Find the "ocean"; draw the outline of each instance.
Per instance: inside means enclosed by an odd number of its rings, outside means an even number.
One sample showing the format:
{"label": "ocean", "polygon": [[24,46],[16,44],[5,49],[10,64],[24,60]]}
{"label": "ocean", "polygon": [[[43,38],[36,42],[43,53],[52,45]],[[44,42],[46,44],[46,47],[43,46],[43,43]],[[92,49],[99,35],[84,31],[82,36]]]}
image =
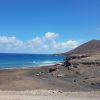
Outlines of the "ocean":
{"label": "ocean", "polygon": [[23,68],[34,67],[38,67],[43,66],[50,65],[62,62],[64,58],[64,56],[57,55],[47,54],[16,54],[4,53],[0,53],[0,69],[10,69]]}

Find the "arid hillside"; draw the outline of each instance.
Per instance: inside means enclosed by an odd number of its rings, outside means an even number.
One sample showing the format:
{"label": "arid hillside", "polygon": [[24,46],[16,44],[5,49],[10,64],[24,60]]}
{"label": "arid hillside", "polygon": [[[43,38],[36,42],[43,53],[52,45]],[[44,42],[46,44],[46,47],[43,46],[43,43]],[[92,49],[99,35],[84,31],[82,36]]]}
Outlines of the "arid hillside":
{"label": "arid hillside", "polygon": [[74,54],[91,54],[100,53],[100,40],[92,40],[88,42],[83,44],[76,48],[68,52],[65,53],[71,55]]}

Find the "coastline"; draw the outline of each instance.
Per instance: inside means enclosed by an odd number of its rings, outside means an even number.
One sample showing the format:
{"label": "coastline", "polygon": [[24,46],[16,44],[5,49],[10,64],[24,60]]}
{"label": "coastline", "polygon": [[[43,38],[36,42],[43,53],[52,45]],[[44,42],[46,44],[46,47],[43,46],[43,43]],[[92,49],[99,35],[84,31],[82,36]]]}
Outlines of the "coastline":
{"label": "coastline", "polygon": [[[13,93],[15,96],[14,98],[16,98],[21,95],[22,95],[25,97],[25,91],[28,91],[26,99],[27,98],[29,98],[31,96],[31,92],[33,96],[32,98],[35,98],[34,93],[36,94],[37,93],[36,91],[41,94],[38,94],[35,96],[41,96],[43,94],[42,96],[46,96],[60,100],[62,96],[66,99],[66,94],[68,98],[68,99],[72,99],[77,98],[75,99],[80,100],[81,97],[85,98],[86,100],[90,100],[91,98],[94,100],[100,100],[97,98],[100,98],[99,93],[100,95],[100,75],[99,73],[100,69],[99,65],[96,64],[96,61],[100,61],[99,56],[91,56],[93,57],[78,58],[71,60],[71,64],[73,64],[69,67],[72,68],[69,70],[60,64],[51,65],[39,67],[20,68],[16,69],[4,69],[0,70],[0,100],[2,96],[3,98],[9,98],[9,97],[13,98],[12,96]],[[5,91],[7,91],[6,96],[4,95],[5,93]],[[26,98],[19,98],[22,100],[24,99]],[[48,92],[51,94],[50,96],[48,93]],[[42,97],[40,97],[41,99],[42,100]],[[11,95],[9,94],[10,92],[11,94]],[[98,96],[95,95],[98,94]],[[54,97],[57,96],[57,98]],[[50,99],[45,99],[48,100]],[[8,100],[10,99],[6,99]],[[27,99],[25,100],[29,100]],[[86,63],[83,63],[84,62]],[[93,72],[94,71],[96,72]],[[93,96],[95,97],[92,97]],[[43,98],[44,100],[44,97]]]}
{"label": "coastline", "polygon": [[0,69],[0,90],[25,90],[30,89],[28,90],[41,89],[57,89],[62,90],[67,92],[70,91],[74,91],[72,92],[79,91],[96,91],[100,90],[100,86],[99,77],[100,76],[99,71],[99,66],[95,63],[100,60],[98,55],[98,58],[96,55],[94,56],[82,58],[76,58],[72,60],[71,59],[71,64],[70,68],[72,69],[68,70],[63,65],[62,67],[62,63],[55,64],[53,65],[34,67],[27,67],[29,68],[24,67],[15,69]]}
{"label": "coastline", "polygon": [[63,62],[61,62],[53,64],[43,65],[32,67],[33,66],[29,67],[30,66],[24,67],[19,67],[7,68],[0,68],[0,70],[15,70],[20,69],[18,70],[25,69],[37,69],[45,67],[50,67],[58,65],[62,65]]}
{"label": "coastline", "polygon": [[[52,90],[61,90],[67,92],[72,92],[89,91],[98,91],[100,90],[99,81],[99,77],[97,76],[94,77],[91,71],[92,70],[91,68],[93,67],[88,67],[88,66],[89,65],[79,64],[81,62],[78,62],[77,59],[72,60],[71,70],[66,70],[68,69],[61,65],[63,64],[58,64],[46,66],[38,67],[23,68],[13,69],[4,69],[0,70],[0,90],[10,90],[14,91],[15,90],[19,91],[24,90],[22,91],[27,90],[43,89]],[[77,68],[76,66],[76,60],[77,61],[77,63]],[[83,68],[84,66],[86,68]],[[87,76],[88,74],[88,78]],[[97,83],[99,84],[96,84]],[[92,84],[94,85],[91,85]]]}

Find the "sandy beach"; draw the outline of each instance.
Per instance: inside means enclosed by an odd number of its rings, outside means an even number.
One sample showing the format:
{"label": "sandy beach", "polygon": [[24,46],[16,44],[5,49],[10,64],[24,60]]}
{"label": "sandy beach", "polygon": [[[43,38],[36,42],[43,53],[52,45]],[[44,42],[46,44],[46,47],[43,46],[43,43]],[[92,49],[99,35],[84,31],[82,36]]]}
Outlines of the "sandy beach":
{"label": "sandy beach", "polygon": [[[60,90],[68,92],[88,91],[99,91],[100,89],[100,67],[97,65],[89,64],[88,66],[88,61],[90,64],[90,61],[88,60],[87,65],[85,60],[87,59],[90,59],[88,58],[84,59],[81,59],[79,63],[78,61],[80,60],[74,60],[71,62],[73,63],[70,68],[70,70],[69,70],[60,64],[55,65],[51,66],[47,66],[38,68],[18,69],[10,69],[0,70],[0,90],[18,90],[16,91],[24,90],[28,90],[43,89],[56,90]],[[85,65],[84,62],[84,60],[85,61]],[[82,63],[84,64],[81,64]]]}
{"label": "sandy beach", "polygon": [[[52,100],[52,98],[56,98],[53,100],[61,100],[61,99],[63,95],[63,100],[80,100],[79,97],[82,100],[99,100],[100,95],[100,60],[99,55],[92,56],[78,59],[77,58],[72,60],[71,59],[71,63],[70,70],[69,70],[61,64],[59,64],[48,66],[31,68],[21,69],[8,69],[0,70],[0,100],[17,100],[15,99],[22,100],[30,100],[33,98],[37,98],[43,100]],[[26,92],[28,91],[28,93],[26,96]],[[51,95],[47,93],[50,92],[51,94]],[[20,96],[23,94],[23,97]],[[15,93],[14,94],[14,95],[11,94]],[[36,94],[39,93],[41,94]],[[36,100],[38,99],[33,99]],[[46,98],[45,96],[46,94]],[[36,92],[37,91],[39,92]],[[57,92],[54,92],[55,91]],[[44,95],[41,95],[42,94]],[[54,96],[55,95],[57,96]],[[48,98],[50,99],[47,99]]]}
{"label": "sandy beach", "polygon": [[100,92],[61,92],[50,90],[38,90],[30,91],[26,90],[28,91],[0,91],[0,100],[99,100],[100,96]]}

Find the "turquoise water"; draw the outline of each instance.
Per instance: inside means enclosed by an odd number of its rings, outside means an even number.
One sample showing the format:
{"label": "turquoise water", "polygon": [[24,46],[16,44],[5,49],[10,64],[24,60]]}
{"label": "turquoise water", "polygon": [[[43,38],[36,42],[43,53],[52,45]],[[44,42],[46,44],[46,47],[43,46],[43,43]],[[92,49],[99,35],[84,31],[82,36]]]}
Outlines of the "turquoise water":
{"label": "turquoise water", "polygon": [[49,54],[9,54],[5,53],[7,54],[1,53],[0,56],[0,69],[15,68],[20,68],[35,67],[44,66],[58,63],[63,61],[64,57],[62,56],[55,55]]}

